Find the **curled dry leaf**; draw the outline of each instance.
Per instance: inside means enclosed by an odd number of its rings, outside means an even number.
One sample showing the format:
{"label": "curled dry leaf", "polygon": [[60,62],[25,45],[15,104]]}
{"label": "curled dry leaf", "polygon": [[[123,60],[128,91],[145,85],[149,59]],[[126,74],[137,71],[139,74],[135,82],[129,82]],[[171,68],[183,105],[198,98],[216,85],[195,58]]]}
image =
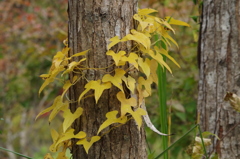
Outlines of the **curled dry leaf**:
{"label": "curled dry leaf", "polygon": [[229,101],[229,102],[233,109],[234,109],[238,112],[240,112],[240,97],[233,93],[229,92],[228,91],[224,98],[225,101]]}

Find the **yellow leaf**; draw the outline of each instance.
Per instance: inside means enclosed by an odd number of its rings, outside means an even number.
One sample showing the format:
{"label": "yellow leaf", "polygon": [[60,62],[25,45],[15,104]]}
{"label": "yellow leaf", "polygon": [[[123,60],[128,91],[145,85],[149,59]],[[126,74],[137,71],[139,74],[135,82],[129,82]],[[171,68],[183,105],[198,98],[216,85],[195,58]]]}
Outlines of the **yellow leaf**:
{"label": "yellow leaf", "polygon": [[142,85],[143,87],[144,85],[145,90],[147,91],[150,96],[151,94],[151,89],[152,79],[150,75],[149,79],[148,77],[146,81],[143,77],[139,77],[138,80],[138,82],[141,88]]}
{"label": "yellow leaf", "polygon": [[[175,33],[175,32],[173,28],[172,29],[171,25],[168,25],[170,24],[165,21],[159,18],[155,17],[156,22],[158,22],[158,23],[163,25],[162,28],[163,26],[166,27],[172,31],[173,31],[174,35]],[[165,28],[164,31],[166,31]],[[163,31],[163,30],[162,29],[162,31]]]}
{"label": "yellow leaf", "polygon": [[156,73],[158,65],[157,61],[154,59],[151,60],[150,69],[150,75],[152,78],[153,82],[155,82],[158,86],[158,75]]}
{"label": "yellow leaf", "polygon": [[138,14],[135,14],[133,17],[134,19],[138,21],[141,27],[141,31],[142,31],[150,25],[149,23],[142,20]]}
{"label": "yellow leaf", "polygon": [[55,106],[51,106],[42,111],[36,116],[35,120],[37,120],[38,117],[46,113],[51,111],[54,107]]}
{"label": "yellow leaf", "polygon": [[86,53],[90,50],[85,50],[85,51],[77,53],[71,56],[70,59],[73,57],[81,56],[86,55]]}
{"label": "yellow leaf", "polygon": [[137,31],[133,29],[131,31],[132,34],[129,34],[124,37],[128,40],[132,40],[137,42],[138,43],[142,44],[146,49],[150,49],[151,43],[150,39],[144,34]]}
{"label": "yellow leaf", "polygon": [[136,122],[138,126],[139,131],[142,124],[142,116],[145,115],[146,115],[146,111],[144,109],[140,108],[137,108],[134,112],[132,109],[130,105],[123,105],[122,107],[123,111],[130,113]]}
{"label": "yellow leaf", "polygon": [[123,124],[126,123],[127,119],[127,118],[126,116],[117,118],[118,111],[110,111],[112,112],[108,112],[106,115],[107,119],[100,127],[97,134],[110,125],[114,123],[119,123]]}
{"label": "yellow leaf", "polygon": [[133,107],[137,105],[136,99],[132,97],[128,99],[127,100],[124,93],[120,91],[120,92],[117,93],[117,98],[121,103],[123,105],[128,105],[133,106]]}
{"label": "yellow leaf", "polygon": [[138,55],[132,52],[133,53],[130,53],[128,57],[124,56],[123,58],[122,56],[122,61],[126,61],[125,62],[127,61],[131,64],[137,69],[138,69],[138,63],[135,61],[138,59]]}
{"label": "yellow leaf", "polygon": [[109,74],[105,74],[102,79],[103,82],[110,82],[117,87],[122,91],[123,91],[122,84],[122,79],[121,79],[124,75],[126,72],[124,70],[120,69],[116,68],[118,69],[115,69],[115,74],[116,75],[112,76]]}
{"label": "yellow leaf", "polygon": [[61,143],[66,140],[68,140],[74,137],[74,131],[76,130],[72,129],[70,129],[68,130],[59,137],[55,145],[55,148]]}
{"label": "yellow leaf", "polygon": [[144,100],[144,98],[149,96],[149,94],[146,90],[142,90],[142,85],[137,85],[138,97],[138,106],[141,106]]}
{"label": "yellow leaf", "polygon": [[61,74],[63,75],[67,73],[71,72],[77,67],[81,64],[80,63],[86,60],[86,58],[84,58],[79,61],[78,62],[74,61],[68,64],[68,68]]}
{"label": "yellow leaf", "polygon": [[167,16],[167,18],[166,16],[164,20],[168,22],[169,24],[176,25],[185,26],[189,27],[191,26],[187,23],[179,20],[174,19],[173,17]]}
{"label": "yellow leaf", "polygon": [[53,58],[52,64],[53,63],[56,69],[57,68],[58,68],[63,61],[65,56],[66,55],[62,52],[61,51],[57,52],[57,53]]}
{"label": "yellow leaf", "polygon": [[121,42],[121,41],[118,36],[116,36],[110,39],[111,42],[108,46],[108,50],[113,46],[120,42]]}
{"label": "yellow leaf", "polygon": [[71,49],[68,47],[66,47],[62,49],[62,53],[66,56],[68,55],[68,51]]}
{"label": "yellow leaf", "polygon": [[93,136],[89,142],[88,142],[86,138],[83,139],[77,142],[78,145],[83,145],[84,148],[87,154],[88,154],[88,151],[90,147],[91,147],[93,143],[98,142],[96,141],[100,140],[100,136]]}
{"label": "yellow leaf", "polygon": [[166,50],[162,48],[160,49],[156,46],[154,46],[154,49],[157,50],[155,51],[164,55],[169,59],[176,65],[180,68],[180,66],[175,60],[175,59],[170,56]]}
{"label": "yellow leaf", "polygon": [[74,134],[75,129],[70,129],[68,130],[63,134],[60,136],[55,145],[56,148],[58,145],[58,144],[62,143],[62,142],[73,138],[82,139],[86,137],[86,133],[82,131],[81,131],[75,135]]}
{"label": "yellow leaf", "polygon": [[59,134],[56,130],[52,129],[51,130],[51,134],[53,142],[53,144],[49,147],[51,148],[49,148],[51,152],[57,152],[59,147],[63,145],[61,145],[55,146],[57,141],[59,138]]}
{"label": "yellow leaf", "polygon": [[40,77],[44,80],[50,77],[50,74],[43,74],[38,77]]}
{"label": "yellow leaf", "polygon": [[63,117],[64,117],[63,128],[63,132],[65,132],[71,125],[76,119],[80,117],[83,111],[84,110],[80,107],[78,107],[74,113],[71,113],[70,109],[66,109],[64,112]]}
{"label": "yellow leaf", "polygon": [[146,115],[146,111],[145,110],[141,108],[137,108],[137,110],[135,110],[135,111],[131,113],[132,112],[129,112],[133,117],[135,120],[138,126],[139,131],[142,124],[142,116],[145,115]]}
{"label": "yellow leaf", "polygon": [[138,9],[138,15],[147,15],[155,12],[159,12],[156,10],[148,8],[143,8],[145,9]]}
{"label": "yellow leaf", "polygon": [[133,106],[133,107],[137,106],[137,102],[135,98],[132,97],[128,99],[127,100],[124,93],[120,91],[120,92],[117,93],[117,98],[121,103],[121,117],[122,117],[127,113],[126,110],[123,109],[125,105],[129,106]]}
{"label": "yellow leaf", "polygon": [[100,80],[96,81],[98,82],[95,86],[94,88],[95,92],[94,92],[96,103],[97,103],[104,90],[107,89],[111,88],[111,86],[112,86],[110,82],[104,83],[100,83]]}
{"label": "yellow leaf", "polygon": [[108,89],[112,87],[110,86],[112,86],[110,82],[105,83],[101,83],[101,81],[99,80],[97,81],[89,81],[85,86],[86,89],[82,92],[78,100],[79,102],[85,94],[91,89],[95,90],[94,94],[96,102],[97,103],[101,95],[105,89]]}
{"label": "yellow leaf", "polygon": [[66,152],[65,151],[63,152],[59,152],[57,158],[55,159],[68,159],[66,156]]}
{"label": "yellow leaf", "polygon": [[39,95],[41,93],[44,88],[48,85],[49,85],[49,83],[53,82],[55,78],[60,72],[64,70],[64,66],[59,66],[59,67],[54,69],[54,70],[51,71],[49,75],[50,75],[44,82],[40,88],[39,91]]}
{"label": "yellow leaf", "polygon": [[62,101],[65,94],[72,85],[73,84],[69,81],[71,80],[68,80],[64,83],[63,88],[64,92],[62,93],[61,97]]}
{"label": "yellow leaf", "polygon": [[122,79],[125,83],[128,89],[134,94],[135,92],[134,93],[135,89],[136,80],[129,75],[127,76],[129,77],[123,76]]}
{"label": "yellow leaf", "polygon": [[53,158],[50,153],[47,153],[44,157],[44,159],[53,159]]}
{"label": "yellow leaf", "polygon": [[168,31],[164,31],[163,30],[162,35],[166,40],[169,39],[171,41],[179,48],[178,44],[177,43],[167,32]]}
{"label": "yellow leaf", "polygon": [[53,106],[52,104],[53,108],[52,111],[49,116],[49,124],[61,109],[62,110],[63,110],[69,107],[69,103],[68,102],[64,102],[64,104],[61,99],[61,96],[57,96],[54,101]]}
{"label": "yellow leaf", "polygon": [[149,50],[148,54],[154,59],[162,66],[163,66],[168,69],[168,70],[172,75],[172,72],[169,66],[167,65],[163,59],[162,55],[161,55],[157,53],[156,54],[151,50]]}
{"label": "yellow leaf", "polygon": [[123,58],[126,53],[125,51],[121,51],[117,53],[113,52],[115,51],[110,50],[108,51],[107,51],[106,55],[112,56],[112,57],[114,61],[116,66],[124,65],[126,63],[121,62],[122,56]]}
{"label": "yellow leaf", "polygon": [[142,69],[144,74],[148,77],[149,77],[150,73],[150,61],[147,57],[143,63],[143,58],[139,57],[138,59],[138,63],[141,68]]}

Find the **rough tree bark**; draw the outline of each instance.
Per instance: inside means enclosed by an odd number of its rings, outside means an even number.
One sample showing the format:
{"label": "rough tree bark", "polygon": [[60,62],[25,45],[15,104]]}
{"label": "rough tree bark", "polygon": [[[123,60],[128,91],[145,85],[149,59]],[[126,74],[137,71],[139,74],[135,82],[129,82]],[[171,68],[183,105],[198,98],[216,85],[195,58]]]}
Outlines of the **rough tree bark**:
{"label": "rough tree bark", "polygon": [[240,128],[239,124],[240,120],[240,114],[229,108],[229,103],[224,102],[224,97],[227,91],[240,95],[240,0],[205,0],[203,3],[201,30],[201,35],[199,47],[200,59],[200,76],[199,87],[198,110],[200,117],[200,122],[201,128],[205,131],[209,131],[219,136],[221,140],[214,138],[213,143],[209,150],[208,154],[216,153],[223,159],[240,159]]}
{"label": "rough tree bark", "polygon": [[[76,101],[83,90],[87,80],[96,80],[102,77],[104,73],[113,71],[114,67],[109,67],[112,63],[112,59],[108,56],[105,55],[109,41],[109,39],[117,35],[121,38],[130,32],[130,29],[134,28],[134,23],[132,17],[137,11],[137,0],[69,0],[69,5],[68,9],[69,17],[69,39],[70,55],[89,49],[91,49],[87,55],[87,66],[90,68],[105,68],[107,69],[84,70],[82,76],[86,76],[70,89],[70,99]],[[75,145],[73,140],[72,153],[74,159],[86,158],[95,159],[99,158],[103,159],[108,158],[118,159],[143,158],[147,158],[146,150],[145,135],[144,130],[138,131],[135,121],[131,121],[124,125],[112,130],[104,136],[90,148],[88,155],[85,152],[82,146]],[[110,90],[105,90],[97,105],[93,97],[86,98],[80,104],[74,103],[70,105],[72,112],[79,106],[83,107],[84,111],[80,119],[75,122],[73,126],[77,131],[85,131],[89,137],[97,135],[98,128],[106,119],[105,114],[110,111],[115,110],[119,110],[120,104],[116,97],[116,93],[120,90],[111,88]],[[115,52],[119,49],[126,50],[126,51],[131,49],[132,45],[130,42],[126,44],[122,44],[115,47]],[[73,74],[69,77],[72,78]]]}

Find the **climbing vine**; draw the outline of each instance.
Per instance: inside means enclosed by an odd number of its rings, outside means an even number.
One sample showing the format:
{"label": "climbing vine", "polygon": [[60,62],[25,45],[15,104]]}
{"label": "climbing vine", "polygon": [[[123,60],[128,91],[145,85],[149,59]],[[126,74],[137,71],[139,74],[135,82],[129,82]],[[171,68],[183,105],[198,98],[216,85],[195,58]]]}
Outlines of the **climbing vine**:
{"label": "climbing vine", "polygon": [[[71,139],[78,139],[77,144],[82,145],[87,153],[92,144],[100,140],[102,136],[98,134],[105,134],[109,132],[103,130],[113,124],[120,126],[130,120],[134,119],[136,122],[139,130],[142,124],[142,117],[150,128],[161,135],[166,135],[158,131],[151,123],[147,114],[144,99],[145,98],[151,95],[151,87],[152,83],[158,84],[158,78],[156,72],[158,65],[172,73],[170,68],[163,58],[164,55],[176,65],[180,67],[178,63],[168,54],[168,47],[170,47],[172,43],[178,46],[176,42],[169,34],[169,32],[176,33],[170,24],[177,25],[189,26],[187,23],[173,19],[172,17],[167,17],[163,19],[154,16],[151,14],[158,11],[151,9],[139,9],[137,15],[136,13],[133,17],[138,24],[137,29],[132,29],[131,33],[120,39],[118,36],[111,38],[107,50],[106,55],[111,56],[114,62],[111,66],[116,66],[112,73],[106,73],[101,79],[88,81],[85,77],[84,70],[96,68],[90,68],[84,63],[88,60],[86,55],[89,50],[77,53],[69,57],[68,52],[70,49],[67,44],[67,40],[64,42],[65,46],[62,51],[57,52],[53,58],[51,67],[48,74],[44,74],[39,76],[45,80],[39,91],[39,95],[46,86],[55,81],[61,81],[63,84],[63,93],[56,97],[52,105],[38,114],[36,118],[50,111],[49,120],[49,124],[59,112],[63,112],[63,116],[62,131],[58,132],[51,128],[51,135],[54,143],[50,146],[50,151],[55,152],[60,151],[57,158],[60,159],[66,158],[65,153],[67,148],[71,146]],[[85,95],[91,90],[94,90],[94,95],[95,101],[97,104],[104,90],[109,89],[116,86],[119,90],[115,97],[121,102],[120,112],[116,110],[106,113],[106,119],[98,129],[97,135],[88,138],[86,133],[81,131],[76,134],[73,132],[75,131],[71,126],[74,121],[81,116],[84,110],[80,105],[73,114],[69,108],[69,103],[74,102],[80,103],[81,100],[90,97]],[[85,90],[80,95],[77,101],[70,101],[67,95],[68,89],[79,81],[81,79],[86,79],[88,83],[84,86]],[[135,44],[131,51],[127,52],[123,50],[113,51],[112,47],[119,43],[123,43],[128,41],[131,41]],[[76,75],[70,80],[65,80],[67,75],[72,72]],[[164,48],[153,45],[159,41],[165,46]],[[79,61],[72,61],[73,57],[81,57]],[[126,87],[130,92],[130,96],[126,97]],[[154,36],[158,35],[158,40],[154,41],[153,35]],[[51,157],[49,153],[47,156]]]}

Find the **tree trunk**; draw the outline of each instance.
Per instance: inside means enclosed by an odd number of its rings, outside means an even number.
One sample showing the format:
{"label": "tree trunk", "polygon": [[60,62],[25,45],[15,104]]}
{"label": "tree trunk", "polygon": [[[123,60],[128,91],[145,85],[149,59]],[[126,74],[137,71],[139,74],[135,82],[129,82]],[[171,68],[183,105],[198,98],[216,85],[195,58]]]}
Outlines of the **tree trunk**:
{"label": "tree trunk", "polygon": [[[113,66],[109,67],[113,62],[110,56],[106,56],[107,46],[110,41],[108,40],[117,35],[121,38],[130,32],[130,29],[134,28],[133,16],[137,11],[137,0],[101,0],[103,1],[95,0],[69,0],[69,6],[68,10],[69,16],[69,39],[70,55],[89,49],[86,65],[90,68],[101,68],[84,70],[81,76],[85,76],[79,82],[70,89],[70,99],[77,101],[79,96],[84,89],[86,81],[96,80],[101,78],[106,72],[110,72],[114,70]],[[88,155],[83,149],[82,145],[79,146],[74,143],[77,141],[73,141],[72,151],[73,159],[87,158],[92,159],[104,159],[108,158],[119,159],[123,159],[137,158],[142,159],[147,158],[145,138],[145,133],[143,127],[139,132],[138,130],[135,121],[131,120],[124,125],[113,129],[108,133],[107,133],[89,149]],[[86,97],[79,105],[75,102],[70,105],[72,111],[75,111],[77,107],[81,106],[84,110],[82,116],[73,125],[76,132],[81,131],[86,132],[88,137],[91,137],[97,135],[98,127],[106,120],[105,116],[107,112],[120,109],[120,103],[116,98],[116,94],[119,90],[115,88],[111,88],[110,90],[105,90],[97,104],[95,102],[94,97]],[[132,47],[132,43],[124,43],[114,47],[115,51],[120,49],[122,50],[129,51]],[[72,78],[74,74],[70,74],[70,78]],[[94,94],[92,92],[87,95]]]}
{"label": "tree trunk", "polygon": [[240,0],[205,0],[203,3],[202,20],[199,44],[200,62],[200,76],[199,87],[198,110],[198,115],[200,115],[200,123],[201,127],[204,131],[208,131],[219,136],[221,140],[213,139],[213,144],[211,145],[208,154],[216,153],[223,159],[240,159],[240,126],[238,125],[240,121],[240,114],[230,108],[229,103],[224,101],[224,97],[227,91],[240,95],[240,20]]}

